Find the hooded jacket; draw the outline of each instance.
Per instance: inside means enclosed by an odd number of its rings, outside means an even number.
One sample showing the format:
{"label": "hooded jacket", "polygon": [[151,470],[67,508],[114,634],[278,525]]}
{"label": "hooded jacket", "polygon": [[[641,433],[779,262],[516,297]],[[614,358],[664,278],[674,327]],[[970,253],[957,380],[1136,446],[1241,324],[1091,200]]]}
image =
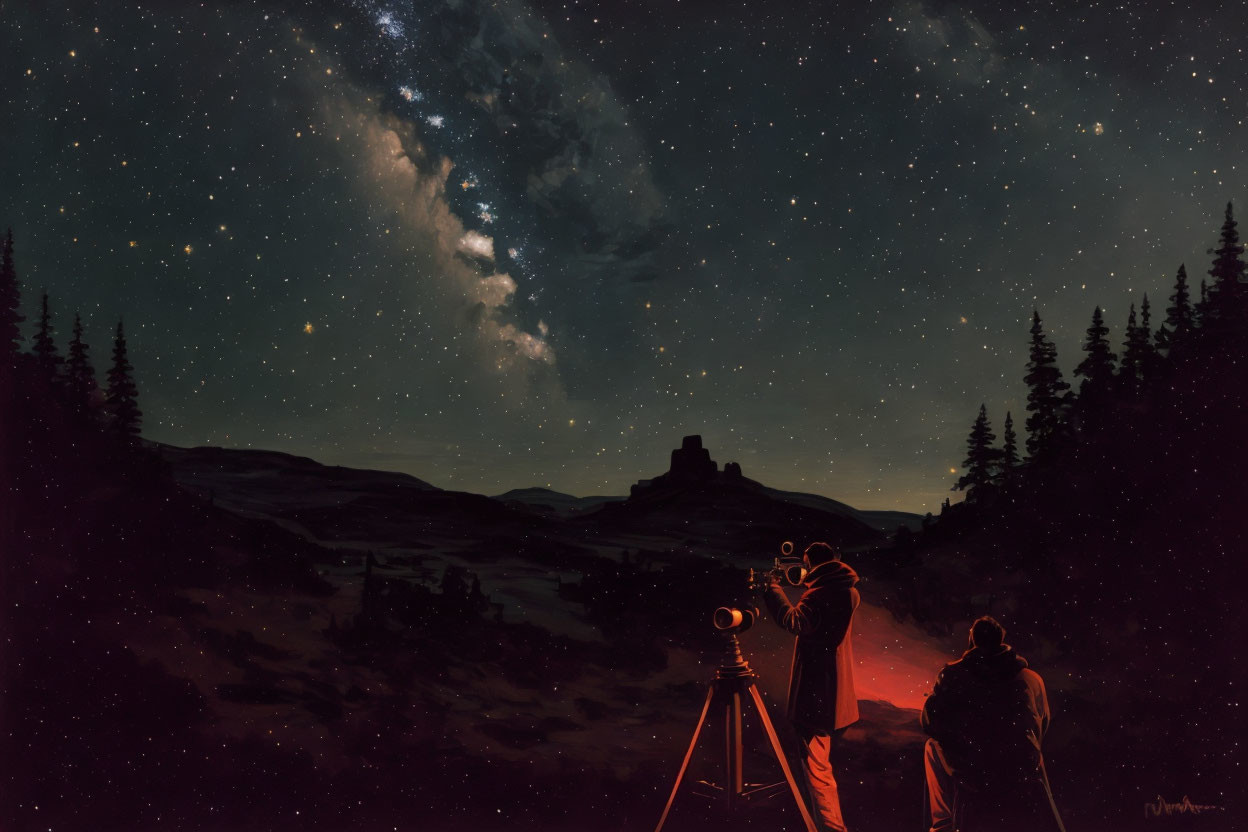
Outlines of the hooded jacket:
{"label": "hooded jacket", "polygon": [[971,648],[959,660],[945,666],[939,674],[932,694],[927,698],[921,716],[921,724],[926,733],[938,742],[958,781],[974,789],[1044,777],[1041,742],[1049,724],[1050,714],[1045,688],[1040,676],[1028,668],[1028,662],[1004,644],[992,651]]}
{"label": "hooded jacket", "polygon": [[812,568],[805,582],[805,590],[796,605],[792,605],[778,585],[769,587],[763,599],[774,621],[797,637],[788,693],[787,715],[794,724],[802,728],[830,733],[850,725],[859,719],[856,695],[853,682],[852,619],[860,600],[854,585],[859,581],[856,572],[842,561],[827,561]]}

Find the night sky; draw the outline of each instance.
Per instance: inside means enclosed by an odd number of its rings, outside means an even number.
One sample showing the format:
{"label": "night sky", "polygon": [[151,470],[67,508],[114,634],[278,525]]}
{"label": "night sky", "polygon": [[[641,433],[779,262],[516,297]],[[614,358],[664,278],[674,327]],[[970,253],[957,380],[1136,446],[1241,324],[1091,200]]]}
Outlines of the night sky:
{"label": "night sky", "polygon": [[106,369],[113,327],[124,315],[149,440],[277,449],[343,465],[403,470],[442,487],[491,493],[538,484],[577,494],[624,494],[632,480],[661,473],[683,434],[701,433],[713,456],[774,487],[821,493],[863,508],[939,510],[965,454],[965,437],[982,401],[999,436],[1007,408],[1022,434],[1027,330],[1038,308],[1068,378],[1096,303],[1120,344],[1129,306],[1148,292],[1159,325],[1178,265],[1203,278],[1225,205],[1246,193],[1240,153],[1248,142],[1241,6],[1210,12],[1173,4],[1012,4],[483,0],[280,2],[39,3],[0,1],[0,224],[12,224],[29,332],[46,286],[62,350],[78,310],[99,372]]}

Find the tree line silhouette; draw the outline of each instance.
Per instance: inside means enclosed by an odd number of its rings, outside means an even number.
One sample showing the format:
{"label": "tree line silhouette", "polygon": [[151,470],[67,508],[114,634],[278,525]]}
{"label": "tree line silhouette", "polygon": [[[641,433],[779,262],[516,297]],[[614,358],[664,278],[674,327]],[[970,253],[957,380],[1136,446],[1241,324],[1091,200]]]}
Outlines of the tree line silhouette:
{"label": "tree line silhouette", "polygon": [[920,533],[900,532],[876,558],[893,580],[893,591],[882,603],[938,634],[951,635],[982,614],[1017,623],[1016,643],[1040,667],[1064,668],[1075,682],[1051,690],[1056,718],[1051,772],[1059,782],[1095,780],[1096,789],[1063,788],[1063,811],[1090,828],[1117,828],[1119,807],[1130,805],[1153,773],[1172,772],[1178,792],[1231,782],[1240,748],[1228,739],[1241,717],[1229,692],[1242,672],[1243,607],[1234,588],[1248,542],[1242,513],[1248,498],[1248,299],[1244,251],[1229,203],[1206,278],[1193,288],[1185,265],[1178,268],[1163,316],[1147,296],[1129,307],[1121,340],[1112,339],[1102,307],[1095,306],[1072,377],[1064,377],[1038,311],[1033,311],[1024,380],[1027,388],[1025,438],[1008,411],[999,441],[985,405],[979,408],[966,439],[966,459],[952,489],[966,491],[966,499],[926,518]]}
{"label": "tree line silhouette", "polygon": [[1006,412],[1002,445],[998,448],[987,408],[982,404],[968,436],[963,471],[952,487],[966,492],[964,504],[943,507],[941,524],[927,524],[929,536],[939,539],[1025,511],[1041,509],[1087,527],[1113,514],[1117,525],[1130,534],[1129,517],[1161,509],[1178,522],[1177,509],[1220,513],[1219,505],[1236,486],[1248,435],[1248,291],[1243,254],[1232,206],[1228,203],[1207,281],[1202,280],[1194,303],[1185,265],[1179,266],[1163,322],[1154,330],[1149,296],[1130,306],[1118,357],[1100,306],[1096,306],[1082,345],[1083,358],[1074,370],[1078,390],[1065,379],[1057,363],[1057,348],[1045,331],[1038,310],[1033,312],[1025,380],[1027,387],[1025,458],[1020,457],[1012,413]]}
{"label": "tree line silhouette", "polygon": [[21,293],[15,264],[13,236],[10,228],[6,234],[0,259],[0,389],[4,394],[4,404],[14,409],[24,404],[26,410],[37,407],[45,411],[49,407],[67,410],[78,428],[94,428],[126,444],[135,444],[141,432],[142,418],[133,368],[129,360],[123,320],[118,320],[106,388],[99,387],[83,334],[81,316],[76,312],[67,358],[61,356],[53,336],[55,332],[46,290],[42,292],[38,322],[29,353],[23,353],[20,324],[27,319],[21,314]]}
{"label": "tree line silhouette", "polygon": [[[64,356],[58,346],[48,293],[42,291],[28,350],[24,349],[22,298],[11,228],[0,246],[0,556],[1,589],[33,586],[41,571],[64,567],[93,584],[96,594],[157,592],[178,585],[211,585],[231,579],[253,585],[295,586],[314,593],[326,588],[310,565],[320,548],[260,522],[231,517],[213,507],[212,501],[178,488],[158,448],[140,440],[143,417],[123,320],[118,321],[103,385],[98,380],[80,314],[76,314]],[[213,553],[224,547],[239,547],[247,556],[233,564]]]}

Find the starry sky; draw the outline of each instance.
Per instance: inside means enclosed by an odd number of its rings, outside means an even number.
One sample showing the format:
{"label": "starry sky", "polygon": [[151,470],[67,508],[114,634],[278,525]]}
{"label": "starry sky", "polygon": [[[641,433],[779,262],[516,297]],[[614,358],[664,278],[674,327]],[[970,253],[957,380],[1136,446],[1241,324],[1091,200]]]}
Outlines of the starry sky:
{"label": "starry sky", "polygon": [[1022,433],[1027,330],[1038,308],[1068,377],[1095,304],[1120,343],[1129,305],[1149,293],[1157,325],[1181,261],[1197,283],[1207,269],[1225,203],[1244,194],[1245,76],[1239,5],[848,2],[681,0],[528,0],[39,2],[0,2],[0,224],[12,225],[28,319],[46,287],[62,347],[79,310],[98,370],[106,369],[112,329],[124,315],[148,438],[175,444],[270,448],[344,465],[406,471],[442,487],[491,493],[538,484],[577,494],[623,494],[635,479],[660,473],[683,434],[701,433],[714,458],[774,487],[819,493],[862,507],[938,512],[965,454],[965,437],[982,401],[999,436],[1007,409]]}

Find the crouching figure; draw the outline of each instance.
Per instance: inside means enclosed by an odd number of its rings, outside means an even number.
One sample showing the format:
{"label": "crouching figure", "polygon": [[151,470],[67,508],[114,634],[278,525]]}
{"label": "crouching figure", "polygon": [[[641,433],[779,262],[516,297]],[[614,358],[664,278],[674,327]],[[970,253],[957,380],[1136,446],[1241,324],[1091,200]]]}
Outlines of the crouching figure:
{"label": "crouching figure", "polygon": [[921,726],[930,738],[925,744],[925,771],[931,819],[931,832],[973,832],[1008,829],[1014,832],[1064,832],[1047,779],[1041,745],[1051,719],[1043,680],[1004,640],[1005,629],[992,617],[976,619],[969,634],[969,648],[960,659],[943,667],[921,713]]}

